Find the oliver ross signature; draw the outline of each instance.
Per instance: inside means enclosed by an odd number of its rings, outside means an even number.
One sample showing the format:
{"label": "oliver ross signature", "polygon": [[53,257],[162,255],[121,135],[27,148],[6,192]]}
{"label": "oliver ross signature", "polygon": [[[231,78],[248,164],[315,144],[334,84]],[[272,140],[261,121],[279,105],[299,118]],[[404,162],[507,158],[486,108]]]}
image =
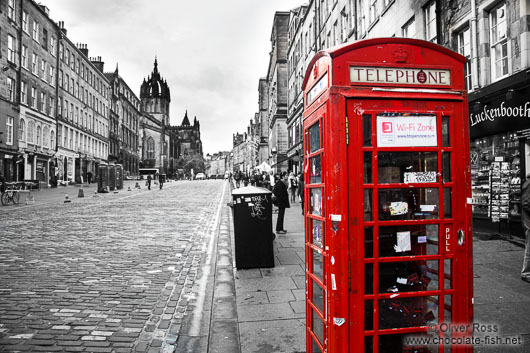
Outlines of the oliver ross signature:
{"label": "oliver ross signature", "polygon": [[502,102],[500,107],[494,108],[490,108],[488,109],[485,105],[482,112],[474,114],[470,114],[470,118],[471,126],[474,126],[480,123],[488,120],[493,122],[496,118],[505,117],[513,117],[530,118],[530,102],[526,102],[523,107],[522,103],[520,106],[510,107],[505,107],[505,102]]}

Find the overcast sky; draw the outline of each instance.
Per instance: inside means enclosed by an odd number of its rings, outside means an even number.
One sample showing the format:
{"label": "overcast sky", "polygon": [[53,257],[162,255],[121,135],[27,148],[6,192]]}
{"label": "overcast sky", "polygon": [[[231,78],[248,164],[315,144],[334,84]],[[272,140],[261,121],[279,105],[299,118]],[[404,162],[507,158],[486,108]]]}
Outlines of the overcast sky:
{"label": "overcast sky", "polygon": [[90,57],[101,56],[105,64],[105,72],[113,72],[118,62],[120,75],[138,96],[142,81],[152,72],[155,55],[158,59],[158,68],[171,89],[171,124],[180,125],[187,109],[191,123],[195,115],[200,122],[204,154],[232,150],[232,134],[245,131],[258,108],[258,79],[266,76],[271,47],[270,38],[275,11],[288,11],[308,2],[307,0],[92,0],[41,0],[50,10],[50,17],[56,22],[64,20],[68,38],[74,43],[87,43]]}

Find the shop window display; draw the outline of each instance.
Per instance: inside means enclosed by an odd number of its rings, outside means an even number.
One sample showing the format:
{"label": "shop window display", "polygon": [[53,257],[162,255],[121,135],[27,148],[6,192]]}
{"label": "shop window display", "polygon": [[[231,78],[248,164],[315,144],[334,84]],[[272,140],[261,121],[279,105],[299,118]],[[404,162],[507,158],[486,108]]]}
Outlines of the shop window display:
{"label": "shop window display", "polygon": [[520,220],[520,197],[521,187],[519,141],[516,133],[505,133],[481,138],[471,141],[470,155],[471,165],[473,212],[473,217],[489,218],[493,222],[516,220]]}

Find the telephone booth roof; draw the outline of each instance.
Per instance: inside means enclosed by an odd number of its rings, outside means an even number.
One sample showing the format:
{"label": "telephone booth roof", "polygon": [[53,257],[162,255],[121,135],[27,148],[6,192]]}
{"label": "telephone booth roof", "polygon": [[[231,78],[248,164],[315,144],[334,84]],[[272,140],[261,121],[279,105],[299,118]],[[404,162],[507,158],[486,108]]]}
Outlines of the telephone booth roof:
{"label": "telephone booth roof", "polygon": [[[444,66],[449,70],[462,70],[462,63],[467,62],[465,57],[442,46],[427,41],[407,38],[375,38],[350,43],[320,51],[314,56],[308,66],[302,87],[304,91],[310,89],[327,71],[330,78],[329,86],[349,86],[353,84],[350,80],[350,65],[382,67],[416,67],[424,69],[432,66],[438,67]],[[425,86],[431,88],[449,88],[453,90],[465,90],[465,82],[460,72],[455,71],[450,75],[455,79],[446,86]],[[369,86],[378,85],[399,87],[404,85],[397,83],[392,84],[373,84]]]}

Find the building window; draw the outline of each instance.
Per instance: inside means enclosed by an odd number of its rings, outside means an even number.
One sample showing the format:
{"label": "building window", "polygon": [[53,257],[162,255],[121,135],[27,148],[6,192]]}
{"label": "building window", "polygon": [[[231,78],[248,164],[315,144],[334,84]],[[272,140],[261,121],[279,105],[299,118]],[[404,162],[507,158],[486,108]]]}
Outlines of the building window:
{"label": "building window", "polygon": [[43,29],[43,40],[42,45],[45,50],[48,50],[48,33],[46,29]]}
{"label": "building window", "polygon": [[402,36],[405,38],[415,38],[416,36],[415,20],[413,16],[402,28]]}
{"label": "building window", "polygon": [[341,42],[344,43],[347,41],[348,31],[348,19],[346,9],[346,7],[345,6],[341,12],[341,20],[340,18],[341,24],[340,22],[341,30]]}
{"label": "building window", "polygon": [[47,110],[48,115],[52,116],[53,118],[54,112],[54,97],[49,96],[48,99],[48,112]]}
{"label": "building window", "polygon": [[60,43],[59,46],[59,58],[62,62],[64,59],[64,47],[62,43]]}
{"label": "building window", "polygon": [[33,74],[38,76],[38,63],[37,65],[38,58],[36,53],[33,53],[32,56],[32,72]]}
{"label": "building window", "polygon": [[54,81],[54,67],[50,65],[48,68],[48,82],[49,82],[51,86],[55,86]]}
{"label": "building window", "polygon": [[13,63],[15,63],[16,59],[15,52],[16,54],[16,39],[10,35],[8,35],[7,55],[7,60]]}
{"label": "building window", "polygon": [[8,3],[8,18],[12,20],[12,21],[16,21],[15,18],[16,18],[15,7],[15,0],[9,0]]}
{"label": "building window", "polygon": [[37,91],[36,87],[32,87],[31,90],[31,107],[34,109],[36,109],[37,105]]}
{"label": "building window", "polygon": [[24,141],[25,139],[25,123],[24,119],[20,119],[19,126],[19,136],[18,136],[20,141]]}
{"label": "building window", "polygon": [[55,58],[56,54],[56,39],[55,37],[51,37],[50,40],[50,51],[51,53]]}
{"label": "building window", "polygon": [[14,118],[9,116],[7,116],[6,123],[6,144],[9,145],[13,145],[13,135],[14,131],[13,130]]}
{"label": "building window", "polygon": [[151,137],[149,137],[147,141],[147,156],[146,154],[147,159],[155,159],[155,143],[153,138]]}
{"label": "building window", "polygon": [[15,81],[13,78],[9,77],[7,77],[8,98],[9,101],[14,102],[15,100],[15,92],[16,88]]}
{"label": "building window", "polygon": [[370,0],[369,11],[369,23],[371,24],[376,20],[378,15],[377,8],[377,0]]}
{"label": "building window", "polygon": [[48,126],[45,126],[43,130],[43,147],[48,147],[49,139],[49,130]]}
{"label": "building window", "polygon": [[436,5],[435,1],[433,1],[424,8],[424,12],[425,24],[426,35],[425,39],[432,42],[437,43],[437,38],[436,15]]}
{"label": "building window", "polygon": [[23,31],[29,34],[28,24],[29,20],[29,14],[25,11],[23,11],[22,18],[22,27]]}
{"label": "building window", "polygon": [[54,130],[51,130],[50,137],[50,148],[55,148],[55,134]]}
{"label": "building window", "polygon": [[33,144],[34,142],[34,133],[35,125],[34,121],[30,120],[28,123],[27,134],[27,142]]}
{"label": "building window", "polygon": [[40,146],[41,145],[42,129],[40,125],[38,125],[37,128],[37,133],[36,137],[37,135],[36,145]]}
{"label": "building window", "polygon": [[27,87],[26,82],[22,81],[21,82],[21,103],[26,104],[27,104]]}
{"label": "building window", "polygon": [[40,78],[41,76],[42,80],[46,82],[47,80],[46,64],[47,64],[45,60],[43,59],[41,59],[41,73]]}
{"label": "building window", "polygon": [[46,94],[45,92],[41,92],[40,94],[39,111],[43,112],[43,113],[45,112],[46,100]]}
{"label": "building window", "polygon": [[33,23],[33,29],[32,36],[35,41],[39,42],[39,28],[40,26],[38,22],[34,20]]}
{"label": "building window", "polygon": [[509,73],[508,60],[509,56],[509,52],[507,36],[507,22],[506,3],[502,2],[494,8],[491,11],[489,15],[490,21],[491,56],[492,66],[492,80],[496,80],[505,76]]}
{"label": "building window", "polygon": [[25,67],[23,68],[28,69],[28,50],[27,46],[23,45],[22,48],[22,67]]}
{"label": "building window", "polygon": [[472,90],[472,86],[471,63],[471,53],[470,32],[470,28],[468,27],[457,34],[457,38],[458,44],[458,52],[467,58],[464,68],[466,86],[468,91]]}

